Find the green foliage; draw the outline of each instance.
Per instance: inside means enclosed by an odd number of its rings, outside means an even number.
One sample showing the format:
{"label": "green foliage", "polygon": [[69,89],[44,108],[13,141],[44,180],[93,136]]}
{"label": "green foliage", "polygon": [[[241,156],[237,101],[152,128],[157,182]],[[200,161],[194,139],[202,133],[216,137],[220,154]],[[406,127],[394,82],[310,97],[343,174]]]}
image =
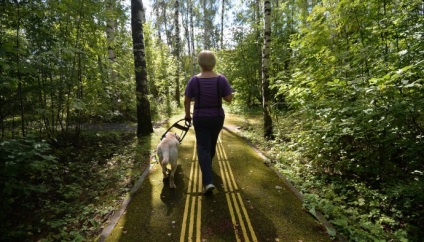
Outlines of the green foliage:
{"label": "green foliage", "polygon": [[[221,51],[217,54],[218,58],[218,62],[217,71],[225,75],[229,81],[232,87],[235,91],[236,98],[235,99],[235,104],[243,107],[246,106],[250,107],[260,105],[261,101],[260,89],[261,85],[259,76],[260,76],[259,70],[257,67],[260,53],[254,52],[248,52],[247,49],[251,49],[255,47],[253,42],[240,44],[235,50],[228,50]],[[248,41],[254,40],[252,34]],[[240,62],[240,60],[244,60],[245,62]]]}
{"label": "green foliage", "polygon": [[[164,43],[153,34],[154,29],[151,22],[146,22],[144,25],[144,30],[146,46],[147,73],[148,75],[149,83],[151,111],[154,120],[160,120],[164,118],[168,118],[173,114],[171,113],[178,111],[175,99],[176,87],[175,81],[177,73],[177,65],[182,63],[177,63],[176,57],[172,55],[172,49]],[[189,78],[188,70],[179,77],[183,77],[182,82],[180,82],[180,90],[184,90]]]}
{"label": "green foliage", "polygon": [[[320,184],[308,184],[312,187],[315,185],[321,188],[321,193],[306,194],[304,201],[307,208],[312,211],[316,209],[324,213],[329,221],[337,227],[338,232],[351,240],[358,241],[408,241],[406,238],[407,233],[402,227],[403,213],[395,207],[391,207],[390,199],[378,191],[367,188],[364,184],[356,183],[349,184],[343,183],[332,183],[327,186]],[[392,231],[393,227],[396,230]]]}
{"label": "green foliage", "polygon": [[[326,11],[347,13],[366,7],[358,3],[349,4],[342,1],[343,9],[330,5],[318,6],[311,12],[311,23],[303,32],[303,36],[295,42],[304,58],[299,64],[299,69],[294,75],[290,86],[282,87],[290,100],[304,114],[310,131],[299,138],[305,141],[307,154],[319,167],[344,174],[354,174],[365,180],[372,182],[395,178],[398,172],[406,174],[420,168],[419,162],[423,154],[419,147],[423,145],[423,86],[422,73],[423,62],[414,58],[403,58],[407,51],[387,52],[383,59],[389,58],[397,61],[382,65],[377,59],[373,68],[370,60],[364,59],[361,49],[353,48],[342,51],[343,44],[352,42],[356,37],[363,48],[377,50],[382,43],[365,41],[360,30],[358,34],[349,32],[348,29],[354,27],[341,16],[336,14],[324,15]],[[358,15],[355,20],[365,24],[374,24],[364,15]],[[332,28],[332,24],[340,25],[341,30]],[[402,38],[398,42],[406,44],[407,40]],[[367,38],[379,38],[371,34]],[[398,45],[398,49],[403,49],[403,45]],[[399,16],[387,16],[395,19]],[[368,75],[373,72],[373,77]],[[320,51],[316,50],[321,46]]]}
{"label": "green foliage", "polygon": [[150,156],[150,147],[148,140],[138,144],[134,134],[114,132],[84,133],[78,145],[74,146],[63,146],[51,148],[46,142],[39,142],[32,139],[2,141],[0,146],[1,162],[1,180],[2,196],[1,213],[2,218],[0,241],[46,241],[69,240],[78,241],[85,240],[99,233],[101,226],[131,188],[141,172],[140,165]]}
{"label": "green foliage", "polygon": [[[85,121],[117,121],[125,119],[134,119],[135,101],[133,77],[134,73],[132,58],[132,50],[131,35],[125,25],[128,19],[121,4],[117,3],[114,8],[107,8],[103,2],[93,1],[44,1],[7,1],[1,4],[5,10],[0,16],[2,24],[0,57],[1,69],[0,101],[2,137],[24,136],[26,131],[47,133],[52,138],[59,134],[68,138],[73,135],[78,136],[79,128],[74,128]],[[112,43],[105,37],[107,21],[114,21],[116,26]],[[16,130],[18,116],[22,121],[20,133]],[[114,51],[115,58],[109,60],[109,52]]]}
{"label": "green foliage", "polygon": [[[332,174],[328,170],[322,171],[320,167],[315,165],[309,158],[304,156],[305,145],[307,141],[301,140],[303,123],[302,117],[295,113],[285,113],[284,118],[280,117],[278,124],[280,132],[275,141],[266,141],[261,139],[257,133],[261,128],[261,123],[255,123],[260,114],[246,116],[248,125],[243,125],[243,133],[263,150],[267,150],[267,155],[275,161],[275,165],[285,176],[289,178],[304,195],[304,208],[314,216],[318,210],[336,227],[336,231],[328,230],[331,236],[342,235],[350,241],[419,241],[416,236],[416,228],[411,218],[417,219],[422,213],[411,207],[421,207],[422,199],[419,190],[423,188],[422,173],[417,172],[414,176],[416,181],[411,183],[407,182],[403,184],[398,179],[394,186],[388,184],[377,189],[354,177],[347,177],[337,174]],[[406,221],[410,221],[407,226]]]}
{"label": "green foliage", "polygon": [[[295,52],[292,77],[286,83],[274,86],[286,97],[295,117],[300,123],[290,127],[298,127],[295,131],[279,127],[280,140],[291,142],[284,149],[302,153],[303,162],[298,161],[296,167],[302,170],[294,176],[304,177],[298,184],[305,189],[307,205],[310,209],[316,208],[324,212],[343,234],[353,241],[374,240],[417,240],[421,233],[418,229],[424,222],[416,217],[422,214],[420,203],[424,202],[418,191],[422,186],[422,169],[424,120],[423,63],[421,54],[424,47],[416,38],[422,35],[416,26],[424,23],[423,17],[417,12],[421,5],[418,1],[402,1],[395,3],[372,1],[367,3],[359,1],[324,2],[313,8],[298,34],[292,35],[291,45]],[[404,204],[414,204],[414,208]],[[403,8],[412,10],[407,13]]]}
{"label": "green foliage", "polygon": [[[55,157],[49,154],[50,147],[45,141],[39,142],[31,138],[24,139],[11,139],[0,143],[0,184],[2,201],[1,206],[2,213],[0,219],[2,224],[1,234],[7,238],[7,235],[17,231],[9,231],[10,226],[13,225],[8,218],[13,217],[18,209],[29,210],[36,209],[41,201],[39,195],[51,192],[52,188],[49,184],[45,183],[45,179],[49,179],[58,171],[58,163]],[[22,234],[16,233],[15,236],[22,236]]]}
{"label": "green foliage", "polygon": [[[272,29],[270,83],[274,97],[271,104],[276,140],[272,142],[257,141],[279,161],[278,166],[306,193],[305,205],[310,212],[322,211],[344,236],[353,241],[381,240],[416,241],[423,236],[424,218],[423,176],[424,116],[424,72],[422,30],[424,20],[421,0],[321,1],[289,0],[272,2],[273,25]],[[17,212],[16,221],[6,221],[0,235],[18,239],[28,236],[43,237],[52,240],[81,239],[96,231],[102,218],[88,219],[110,212],[112,208],[98,210],[97,199],[106,195],[99,193],[91,194],[85,199],[87,189],[102,191],[108,186],[98,179],[104,179],[116,182],[134,165],[133,158],[118,144],[126,139],[118,134],[81,137],[80,131],[83,123],[135,120],[134,69],[131,35],[127,28],[127,9],[118,2],[109,6],[102,1],[2,1],[0,16],[0,74],[1,176],[3,218],[9,215],[18,200],[23,210]],[[235,9],[230,49],[219,50],[217,71],[226,75],[236,92],[233,111],[242,112],[261,105],[261,72],[262,16],[255,1]],[[155,119],[159,120],[177,111],[174,94],[177,65],[182,67],[181,90],[195,70],[192,56],[183,55],[179,64],[172,53],[172,30],[162,18],[155,26],[148,22],[144,26],[150,100]],[[32,138],[15,139],[36,132],[65,146],[55,148],[52,157],[48,145]],[[18,222],[28,212],[36,209],[51,216],[29,218],[20,226]],[[260,125],[253,121],[245,127],[252,139],[259,137]],[[114,40],[109,39],[106,33],[108,21],[116,23]],[[166,43],[156,33],[165,27]],[[197,35],[194,45],[199,49],[202,35]],[[87,175],[93,171],[100,173],[97,180]],[[196,4],[193,15],[200,16],[200,10]],[[168,10],[162,9],[164,18],[172,13]],[[114,50],[115,58],[109,58],[109,50]],[[82,147],[69,146],[71,140]],[[104,165],[115,168],[109,173]],[[39,235],[47,227],[48,234]],[[210,39],[216,35],[212,30]]]}
{"label": "green foliage", "polygon": [[[424,107],[423,77],[424,73],[422,30],[424,23],[422,12],[422,2],[418,0],[398,1],[293,1],[274,3],[273,8],[271,87],[274,93],[272,113],[276,137],[274,142],[256,141],[260,145],[279,161],[278,165],[305,193],[305,205],[309,211],[321,211],[349,241],[419,241],[424,223],[422,214],[424,201],[420,191],[423,187]],[[233,30],[235,47],[221,53],[224,65],[223,69],[236,89],[236,102],[244,106],[252,106],[254,93],[260,94],[259,71],[260,61],[260,36],[258,31],[261,27],[255,12],[256,5],[252,4],[238,11],[236,19],[244,24]],[[252,139],[258,139],[257,132],[263,128],[259,126],[244,128]]]}

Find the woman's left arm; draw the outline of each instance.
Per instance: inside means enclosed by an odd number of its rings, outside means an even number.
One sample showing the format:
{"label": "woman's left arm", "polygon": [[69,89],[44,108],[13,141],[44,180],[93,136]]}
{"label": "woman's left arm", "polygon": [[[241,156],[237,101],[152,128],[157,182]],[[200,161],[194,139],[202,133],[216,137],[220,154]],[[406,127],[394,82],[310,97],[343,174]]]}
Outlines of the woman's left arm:
{"label": "woman's left arm", "polygon": [[222,94],[223,92],[225,96],[223,96],[223,98],[226,102],[231,103],[232,99],[233,99],[233,95],[232,93],[233,91],[226,77],[224,76],[223,76],[224,81],[222,87]]}
{"label": "woman's left arm", "polygon": [[231,102],[233,98],[233,94],[230,94],[223,97],[223,98],[226,102],[231,103]]}

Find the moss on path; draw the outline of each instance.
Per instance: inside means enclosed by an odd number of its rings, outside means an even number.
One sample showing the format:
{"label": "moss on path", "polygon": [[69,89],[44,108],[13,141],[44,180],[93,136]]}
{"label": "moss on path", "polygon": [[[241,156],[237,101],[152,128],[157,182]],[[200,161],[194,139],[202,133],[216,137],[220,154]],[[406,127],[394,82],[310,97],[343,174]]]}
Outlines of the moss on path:
{"label": "moss on path", "polygon": [[160,166],[155,163],[149,175],[135,194],[125,213],[121,218],[106,241],[186,241],[190,238],[199,241],[325,241],[331,241],[323,227],[302,209],[301,203],[270,168],[264,165],[263,160],[247,143],[243,138],[227,129],[221,132],[217,155],[213,162],[216,188],[213,195],[209,196],[201,195],[198,183],[198,168],[194,153],[195,142],[192,128],[180,146],[179,167],[176,174],[176,181],[177,189],[170,190],[167,181],[163,181]]}

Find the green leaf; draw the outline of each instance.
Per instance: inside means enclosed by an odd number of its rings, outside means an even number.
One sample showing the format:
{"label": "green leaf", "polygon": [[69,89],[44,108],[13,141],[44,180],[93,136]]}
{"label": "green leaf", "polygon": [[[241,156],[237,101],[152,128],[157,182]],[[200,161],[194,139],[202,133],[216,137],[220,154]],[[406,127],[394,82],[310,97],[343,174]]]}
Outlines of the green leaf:
{"label": "green leaf", "polygon": [[328,227],[326,226],[327,233],[332,237],[335,237],[337,234],[336,230],[332,227]]}

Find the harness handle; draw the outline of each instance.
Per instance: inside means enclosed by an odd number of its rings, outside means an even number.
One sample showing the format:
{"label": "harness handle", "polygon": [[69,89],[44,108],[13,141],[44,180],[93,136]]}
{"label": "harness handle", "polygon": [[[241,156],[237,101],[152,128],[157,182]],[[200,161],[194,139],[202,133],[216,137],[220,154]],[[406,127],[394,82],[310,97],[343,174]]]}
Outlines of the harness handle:
{"label": "harness handle", "polygon": [[[176,128],[182,130],[182,131],[179,137],[176,138],[179,140],[180,144],[181,143],[188,131],[191,126],[191,122],[190,122],[185,119],[181,119],[176,122],[169,128],[168,129],[162,136],[160,140],[162,140],[166,135],[172,128]],[[184,126],[178,123],[182,121],[185,121]]]}

